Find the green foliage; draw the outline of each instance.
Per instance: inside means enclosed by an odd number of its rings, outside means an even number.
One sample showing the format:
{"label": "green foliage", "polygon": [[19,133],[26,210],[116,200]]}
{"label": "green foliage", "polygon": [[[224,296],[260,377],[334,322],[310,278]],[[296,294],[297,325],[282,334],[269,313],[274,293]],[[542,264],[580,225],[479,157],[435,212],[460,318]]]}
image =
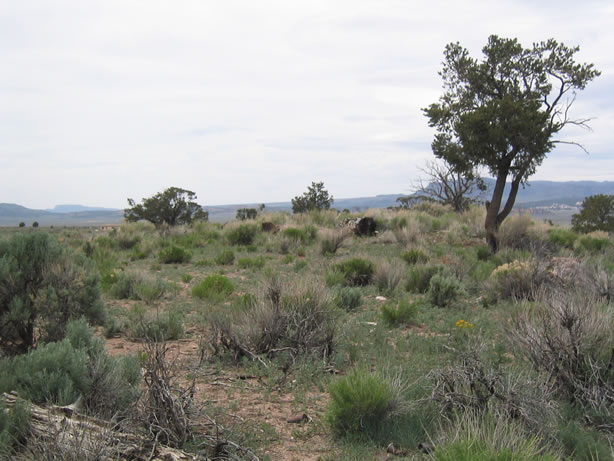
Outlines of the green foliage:
{"label": "green foliage", "polygon": [[216,301],[220,301],[230,295],[234,290],[234,286],[228,278],[219,274],[208,275],[201,283],[192,288],[192,295],[198,298]]}
{"label": "green foliage", "polygon": [[588,236],[584,236],[579,239],[579,246],[589,252],[594,253],[600,253],[608,247],[612,245],[612,242],[607,238],[599,238]]}
{"label": "green foliage", "polygon": [[216,264],[221,265],[231,265],[233,264],[235,259],[235,255],[233,251],[230,249],[223,249],[215,258],[215,260]]}
{"label": "green foliage", "polygon": [[480,261],[488,261],[490,257],[492,254],[490,250],[487,246],[483,245],[477,247],[476,252],[477,259]]}
{"label": "green foliage", "polygon": [[66,325],[69,320],[85,316],[92,322],[101,323],[104,317],[104,313],[98,277],[91,269],[89,262],[84,256],[73,254],[68,248],[58,245],[56,241],[43,232],[31,234],[16,234],[12,239],[0,241],[0,349],[9,354],[22,353],[28,350],[38,341],[50,341],[61,339],[64,335]]}
{"label": "green foliage", "polygon": [[614,195],[597,194],[584,199],[580,213],[572,215],[572,225],[575,231],[585,233],[599,230],[609,232],[614,232]]}
{"label": "green foliage", "polygon": [[282,235],[286,237],[291,241],[295,243],[310,244],[315,240],[317,234],[317,230],[314,226],[308,225],[310,226],[305,226],[301,229],[297,228],[287,228],[282,231]]}
{"label": "green foliage", "polygon": [[420,249],[415,248],[406,251],[401,254],[401,258],[408,264],[413,265],[420,263],[425,263],[428,261],[428,257],[426,253]]}
{"label": "green foliage", "polygon": [[36,221],[35,220],[32,224],[33,229],[34,228],[38,228],[39,227],[39,223]]}
{"label": "green foliage", "polygon": [[116,359],[106,355],[103,340],[94,338],[91,330],[84,321],[77,321],[69,324],[67,328],[67,338],[60,342],[48,343],[26,354],[11,358],[6,358],[0,361],[0,392],[17,391],[21,397],[39,404],[49,404],[68,405],[82,397],[85,408],[97,413],[109,416],[117,411],[124,410],[138,396],[138,384],[140,376],[138,361],[127,358]]}
{"label": "green foliage", "polygon": [[256,218],[258,214],[258,210],[254,208],[242,208],[237,210],[236,215],[236,219],[244,221],[242,220],[254,219]]}
{"label": "green foliage", "polygon": [[351,311],[357,309],[361,304],[361,293],[359,288],[347,287],[343,287],[338,290],[334,299],[335,304],[339,307],[347,311]]}
{"label": "green foliage", "polygon": [[170,244],[159,251],[158,258],[159,262],[164,264],[183,263],[188,263],[191,259],[192,256],[191,252],[180,246],[174,244]]}
{"label": "green foliage", "polygon": [[26,226],[25,221],[24,223],[23,221],[19,223],[18,227],[21,228],[25,227]]}
{"label": "green foliage", "polygon": [[312,182],[311,186],[308,186],[308,191],[303,194],[303,196],[298,196],[291,200],[293,213],[302,213],[314,210],[322,210],[329,209],[334,201],[333,197],[329,195],[328,191],[324,187],[323,182],[315,183],[317,182]]}
{"label": "green foliage", "polygon": [[0,404],[0,459],[15,459],[16,449],[24,444],[30,431],[31,415],[28,403],[27,401],[19,399],[12,408],[9,409]]}
{"label": "green foliage", "polygon": [[248,257],[240,258],[237,263],[240,268],[249,269],[260,269],[264,267],[266,260],[263,256],[258,256],[260,257],[250,258]]}
{"label": "green foliage", "polygon": [[226,233],[226,237],[231,245],[243,245],[247,246],[252,244],[255,237],[259,231],[258,225],[253,224],[242,224],[238,226],[233,228]]}
{"label": "green foliage", "polygon": [[586,428],[574,421],[568,421],[561,425],[557,434],[557,438],[563,446],[567,454],[575,460],[582,461],[612,461],[612,455],[611,448],[606,438],[597,431]]}
{"label": "green foliage", "polygon": [[578,237],[578,235],[573,231],[568,229],[560,228],[551,229],[548,233],[548,241],[556,246],[569,249],[573,249],[575,243]]}
{"label": "green foliage", "polygon": [[148,312],[139,305],[133,307],[130,313],[130,323],[127,333],[131,338],[136,339],[159,342],[169,340],[175,340],[180,338],[184,335],[183,316],[178,311],[172,309],[163,313],[158,313],[154,316],[148,315]]}
{"label": "green foliage", "polygon": [[497,448],[488,446],[485,441],[473,439],[464,439],[438,448],[434,453],[434,460],[439,461],[561,461],[561,458],[552,454],[541,454],[541,449],[535,442],[530,439],[516,447],[509,447]]}
{"label": "green foliage", "polygon": [[447,276],[440,274],[434,274],[430,280],[428,293],[429,299],[434,306],[441,307],[446,307],[454,303],[458,298],[462,291],[462,288],[460,283],[455,277]]}
{"label": "green foliage", "polygon": [[185,273],[181,275],[181,280],[182,282],[187,284],[188,283],[193,279],[193,277],[192,275],[188,273]]}
{"label": "green foliage", "polygon": [[326,416],[326,420],[334,433],[340,436],[357,435],[368,435],[376,431],[383,422],[392,415],[397,404],[395,393],[391,386],[384,378],[377,374],[371,373],[363,369],[354,369],[345,376],[338,379],[330,384],[329,389],[330,398]]}
{"label": "green foliage", "polygon": [[136,204],[134,200],[129,198],[128,201],[130,208],[124,210],[124,218],[130,222],[135,222],[141,220],[145,220],[154,224],[158,229],[165,225],[169,226],[173,226],[181,224],[189,224],[195,221],[208,221],[208,213],[199,205],[195,201],[197,198],[194,192],[175,187],[170,187],[164,191],[153,196],[142,200],[142,204]]}
{"label": "green foliage", "polygon": [[413,293],[426,293],[429,289],[431,279],[435,274],[439,273],[443,270],[440,266],[432,265],[415,265],[408,270],[407,279],[405,287],[408,292]]}
{"label": "green foliage", "polygon": [[418,302],[411,303],[407,297],[405,297],[398,301],[399,302],[393,300],[387,302],[381,306],[381,311],[384,322],[389,326],[410,325],[415,323],[420,303]]}
{"label": "green foliage", "polygon": [[375,271],[375,266],[371,261],[361,258],[354,258],[339,263],[333,266],[334,271],[341,273],[344,277],[344,284],[351,286],[364,286],[370,283]]}

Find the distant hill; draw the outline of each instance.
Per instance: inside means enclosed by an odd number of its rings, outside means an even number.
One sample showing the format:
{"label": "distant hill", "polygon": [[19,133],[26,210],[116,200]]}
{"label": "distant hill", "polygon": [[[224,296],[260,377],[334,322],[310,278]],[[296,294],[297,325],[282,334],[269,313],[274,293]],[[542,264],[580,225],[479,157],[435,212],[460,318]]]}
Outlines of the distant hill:
{"label": "distant hill", "polygon": [[[564,224],[569,223],[573,213],[577,212],[577,205],[587,196],[598,194],[614,194],[614,181],[597,182],[593,181],[573,181],[567,182],[545,181],[533,181],[526,187],[519,190],[515,206],[517,211],[528,210],[538,218],[549,219]],[[36,220],[41,226],[98,226],[108,224],[119,224],[123,218],[123,210],[79,205],[59,205],[50,210],[34,210],[15,204],[0,203],[0,226],[16,226],[23,221],[28,227]],[[339,210],[348,209],[352,212],[363,211],[369,208],[384,208],[398,205],[396,198],[409,194],[385,194],[369,197],[335,199],[333,206]],[[233,204],[217,206],[203,206],[209,213],[210,220],[216,222],[225,222],[235,218],[237,208],[257,208],[261,203],[251,204]],[[291,212],[291,202],[266,203],[266,210],[274,212],[284,211]],[[494,187],[494,180],[487,177],[486,182],[489,187]],[[510,189],[508,184],[506,192]],[[484,199],[489,195],[485,194]]]}

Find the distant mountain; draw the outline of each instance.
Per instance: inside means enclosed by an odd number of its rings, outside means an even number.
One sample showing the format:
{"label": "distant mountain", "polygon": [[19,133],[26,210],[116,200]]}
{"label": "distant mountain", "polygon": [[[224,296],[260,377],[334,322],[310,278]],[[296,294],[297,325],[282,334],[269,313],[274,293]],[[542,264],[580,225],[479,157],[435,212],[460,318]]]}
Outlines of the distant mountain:
{"label": "distant mountain", "polygon": [[89,211],[65,212],[53,212],[45,210],[39,210],[31,209],[15,204],[0,203],[0,226],[16,226],[22,221],[29,227],[35,220],[41,226],[98,226],[108,224],[116,224],[120,223],[123,217],[123,211],[111,209],[101,210],[88,210],[88,207],[82,207]]}
{"label": "distant mountain", "polygon": [[[562,223],[569,223],[572,214],[577,211],[577,204],[583,201],[585,197],[597,194],[614,194],[614,181],[597,182],[593,181],[574,181],[566,182],[544,181],[532,181],[528,186],[519,190],[515,206],[515,210],[528,210],[536,216]],[[59,205],[50,210],[32,210],[16,204],[0,203],[0,226],[16,226],[22,221],[29,227],[35,220],[42,226],[98,226],[108,224],[120,224],[123,218],[123,210],[79,205]],[[395,199],[408,194],[385,194],[369,197],[335,199],[333,206],[338,210],[363,211],[369,208],[384,208],[398,205]],[[203,206],[209,213],[210,220],[216,222],[225,222],[235,218],[237,209],[244,208],[257,208],[261,203],[233,204],[217,206]],[[291,212],[291,202],[266,203],[266,210],[276,212],[282,211]],[[494,180],[487,177],[486,182],[489,187],[494,187]],[[484,194],[483,198],[487,199],[489,194]],[[510,190],[507,184],[506,193]]]}

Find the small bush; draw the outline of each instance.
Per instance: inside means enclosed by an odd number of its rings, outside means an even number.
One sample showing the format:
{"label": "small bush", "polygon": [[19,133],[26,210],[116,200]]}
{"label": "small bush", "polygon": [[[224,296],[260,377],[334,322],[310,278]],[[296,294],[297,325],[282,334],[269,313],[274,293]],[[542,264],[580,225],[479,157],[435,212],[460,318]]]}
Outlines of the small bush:
{"label": "small bush", "polygon": [[401,254],[401,258],[408,264],[413,265],[420,263],[424,263],[428,262],[428,258],[427,254],[423,251],[419,249],[411,249],[406,251]]}
{"label": "small bush", "polygon": [[308,265],[307,261],[303,260],[298,260],[300,261],[296,261],[296,262],[293,269],[295,273],[296,272],[299,272],[308,266]]}
{"label": "small bush", "polygon": [[229,249],[225,249],[216,256],[215,259],[216,264],[221,265],[231,265],[234,263],[235,255],[233,251]]}
{"label": "small bush", "polygon": [[607,238],[597,238],[589,236],[584,236],[579,239],[579,247],[589,252],[594,253],[598,253],[603,251],[608,247],[612,245],[611,241]]}
{"label": "small bush", "polygon": [[530,233],[530,229],[532,225],[532,220],[530,214],[521,214],[523,215],[512,216],[507,218],[502,225],[499,231],[500,248],[525,249],[530,249],[530,247],[532,240]]}
{"label": "small bush", "polygon": [[398,303],[393,301],[387,302],[381,306],[381,311],[384,322],[389,326],[406,325],[414,324],[418,313],[419,303],[415,302],[411,304],[408,298],[403,298]]}
{"label": "small bush", "polygon": [[226,237],[228,241],[231,245],[242,245],[247,246],[252,244],[255,237],[259,231],[259,227],[255,224],[242,224],[233,228],[226,233]]}
{"label": "small bush", "polygon": [[176,245],[172,244],[159,251],[158,257],[159,261],[164,264],[183,263],[188,263],[191,259],[192,256],[190,252],[184,248]]}
{"label": "small bush", "polygon": [[492,271],[483,288],[486,296],[490,302],[509,299],[513,300],[522,299],[531,299],[535,291],[547,279],[547,273],[535,262],[514,260],[516,261],[499,266]]}
{"label": "small bush", "polygon": [[296,244],[300,243],[303,244],[308,244],[312,242],[315,238],[315,233],[310,230],[316,228],[312,226],[306,226],[302,229],[294,228],[287,228],[282,231],[282,235],[286,237],[290,241]]}
{"label": "small bush", "polygon": [[492,254],[489,248],[485,245],[482,245],[477,247],[476,252],[477,259],[480,261],[488,261],[490,258]]}
{"label": "small bush", "polygon": [[429,288],[431,278],[436,274],[441,272],[442,268],[438,266],[417,265],[410,268],[407,274],[407,279],[405,287],[408,292],[415,293],[426,293]]}
{"label": "small bush", "polygon": [[363,286],[367,285],[371,282],[375,269],[374,265],[371,261],[361,258],[354,258],[334,265],[334,271],[336,271],[343,274],[345,284],[352,286]]}
{"label": "small bush", "polygon": [[192,288],[192,295],[198,298],[218,301],[222,300],[234,292],[234,286],[228,278],[222,275],[215,274],[207,277],[199,284]]}
{"label": "small bush", "polygon": [[438,307],[446,307],[454,303],[458,298],[462,291],[461,284],[455,277],[447,276],[440,274],[436,274],[430,279],[428,295],[432,304]]}
{"label": "small bush", "polygon": [[260,269],[264,267],[266,260],[264,257],[260,256],[260,257],[251,258],[247,257],[238,259],[238,267],[245,269]]}
{"label": "small bush", "polygon": [[343,287],[337,291],[337,293],[334,299],[336,305],[341,308],[347,311],[351,311],[357,309],[361,304],[361,296],[360,289],[351,287]]}
{"label": "small bush", "polygon": [[185,273],[181,275],[181,281],[184,283],[188,284],[193,278],[193,276],[192,275],[188,273]]}
{"label": "small bush", "polygon": [[331,383],[329,387],[330,399],[326,415],[326,420],[335,434],[340,436],[359,435],[368,435],[376,431],[378,427],[389,418],[393,416],[400,410],[401,404],[398,393],[390,383],[380,375],[369,372],[363,369],[354,369],[345,376]]}
{"label": "small bush", "polygon": [[0,459],[15,459],[16,450],[19,446],[23,446],[29,434],[30,429],[31,415],[28,403],[23,400],[18,400],[11,409],[4,408],[4,405],[0,404]]}
{"label": "small bush", "polygon": [[583,427],[576,422],[568,421],[566,424],[562,425],[557,434],[557,438],[561,443],[565,449],[566,453],[575,460],[581,461],[612,460],[612,455],[611,448],[606,438],[602,436],[599,432]]}
{"label": "small bush", "polygon": [[120,235],[117,239],[117,244],[120,250],[128,250],[132,249],[139,244],[141,238],[138,236],[134,236]]}
{"label": "small bush", "polygon": [[183,317],[178,311],[174,310],[152,316],[148,316],[146,311],[138,306],[134,306],[130,314],[130,327],[127,332],[130,337],[135,339],[158,342],[162,342],[168,340],[175,340],[180,338],[184,335]]}
{"label": "small bush", "polygon": [[576,239],[577,241],[578,235],[571,230],[560,228],[556,228],[552,229],[548,232],[548,241],[552,244],[562,248],[573,249]]}

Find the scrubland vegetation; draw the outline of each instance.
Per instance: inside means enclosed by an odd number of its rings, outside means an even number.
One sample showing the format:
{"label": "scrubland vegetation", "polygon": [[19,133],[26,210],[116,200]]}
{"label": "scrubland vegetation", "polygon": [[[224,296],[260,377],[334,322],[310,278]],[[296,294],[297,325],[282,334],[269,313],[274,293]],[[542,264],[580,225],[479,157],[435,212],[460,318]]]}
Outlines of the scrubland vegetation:
{"label": "scrubland vegetation", "polygon": [[363,214],[375,218],[378,234],[360,238],[342,226],[350,214],[327,210],[293,215],[260,213],[256,219],[242,219],[222,225],[198,221],[160,233],[151,223],[126,223],[114,230],[7,228],[0,237],[0,392],[17,391],[22,403],[0,412],[0,455],[8,459],[102,459],[75,439],[73,445],[31,436],[30,405],[75,405],[78,412],[114,421],[115,429],[141,434],[145,460],[157,445],[171,446],[205,459],[338,460],[404,459],[467,460],[610,460],[614,435],[614,336],[613,321],[614,241],[603,231],[585,234],[535,221],[525,215],[509,217],[500,228],[500,250],[493,254],[485,244],[483,208],[473,207],[459,214],[440,205],[424,204],[409,210],[370,210]]}

